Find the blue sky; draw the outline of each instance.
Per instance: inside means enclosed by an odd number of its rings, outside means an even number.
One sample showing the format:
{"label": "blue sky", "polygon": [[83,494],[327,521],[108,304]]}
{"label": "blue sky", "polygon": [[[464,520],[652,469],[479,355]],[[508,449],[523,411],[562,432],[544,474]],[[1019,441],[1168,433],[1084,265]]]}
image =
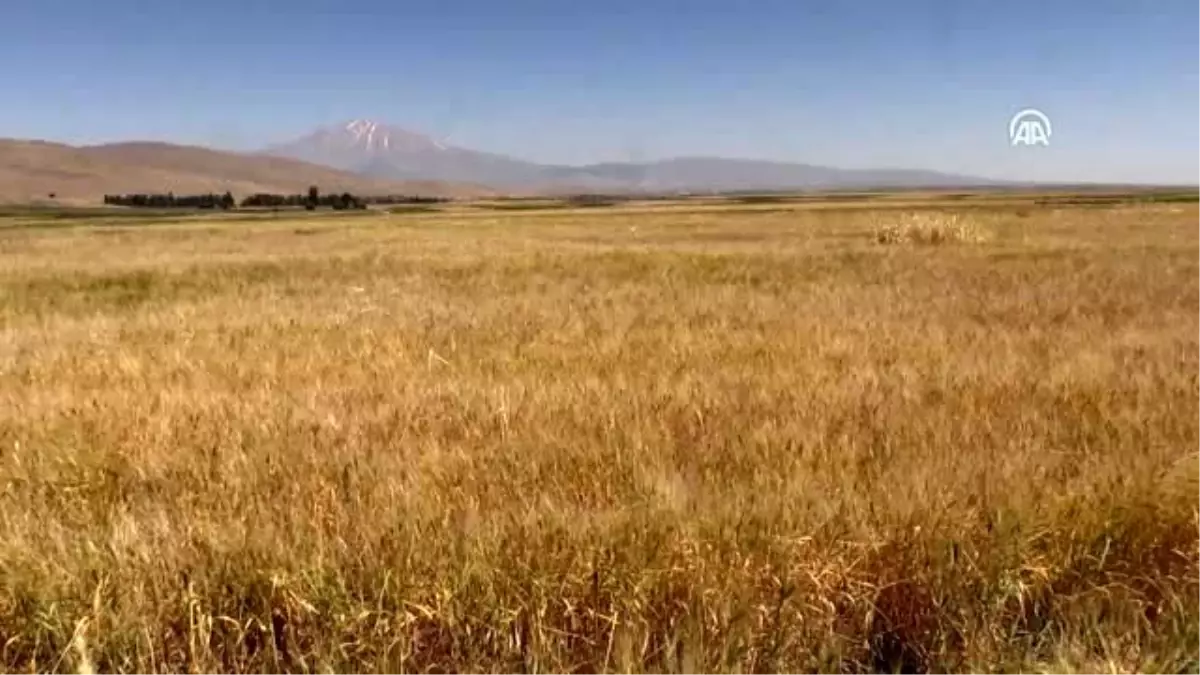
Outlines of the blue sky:
{"label": "blue sky", "polygon": [[[858,167],[910,167],[1033,180],[1197,182],[1200,171],[1197,0],[748,0],[744,3],[707,0],[433,0],[207,0],[6,0],[2,22],[0,136],[44,138],[76,143],[148,138],[249,150],[345,120],[370,117],[471,147],[546,162],[580,163],[687,155],[719,155]],[[1048,113],[1055,130],[1049,148],[1010,147],[1006,134],[1009,117],[1024,106]]]}

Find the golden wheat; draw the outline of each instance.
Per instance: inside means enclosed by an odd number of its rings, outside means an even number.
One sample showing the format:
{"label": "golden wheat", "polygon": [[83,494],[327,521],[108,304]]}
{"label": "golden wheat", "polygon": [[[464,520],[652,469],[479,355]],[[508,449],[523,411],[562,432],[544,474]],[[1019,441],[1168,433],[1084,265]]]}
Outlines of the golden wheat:
{"label": "golden wheat", "polygon": [[0,231],[0,669],[68,671],[526,671],[1193,670],[1198,666],[1197,357],[1197,209],[1132,208],[898,216],[912,227],[898,241],[970,241],[977,246],[878,247],[880,214],[864,211],[632,212],[403,216]]}

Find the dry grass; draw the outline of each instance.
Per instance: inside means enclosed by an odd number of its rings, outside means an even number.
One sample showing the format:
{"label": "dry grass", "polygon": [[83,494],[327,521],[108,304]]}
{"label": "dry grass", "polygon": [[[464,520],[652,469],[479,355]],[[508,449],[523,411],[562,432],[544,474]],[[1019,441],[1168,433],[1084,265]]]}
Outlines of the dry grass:
{"label": "dry grass", "polygon": [[525,671],[1194,670],[1198,667],[1198,320],[1197,209],[1191,206],[971,216],[994,237],[979,246],[880,247],[871,213],[564,214],[558,217],[408,217],[96,229],[0,229],[0,669],[16,671]]}
{"label": "dry grass", "polygon": [[882,215],[876,227],[876,241],[882,244],[907,244],[930,245],[953,244],[982,244],[990,239],[991,233],[979,224],[976,218],[953,212],[918,213],[886,214]]}

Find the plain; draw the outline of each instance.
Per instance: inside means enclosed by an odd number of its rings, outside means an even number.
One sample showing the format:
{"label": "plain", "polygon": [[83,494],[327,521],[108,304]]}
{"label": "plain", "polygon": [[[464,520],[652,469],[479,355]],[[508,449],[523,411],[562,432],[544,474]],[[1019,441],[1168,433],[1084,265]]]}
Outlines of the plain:
{"label": "plain", "polygon": [[1198,662],[1198,212],[1195,204],[993,206],[949,202],[898,208],[623,208],[399,214],[314,218],[35,221],[14,216],[0,237],[0,669],[54,671],[523,671],[1196,670]]}

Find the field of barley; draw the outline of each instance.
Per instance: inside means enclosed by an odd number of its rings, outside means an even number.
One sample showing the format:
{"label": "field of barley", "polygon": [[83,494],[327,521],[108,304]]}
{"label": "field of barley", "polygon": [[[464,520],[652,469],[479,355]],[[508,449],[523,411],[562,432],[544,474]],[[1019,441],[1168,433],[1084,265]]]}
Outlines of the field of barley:
{"label": "field of barley", "polygon": [[1008,209],[608,209],[117,222],[0,223],[0,671],[353,672],[1194,671],[1200,667],[1200,476],[1198,471],[1200,274],[1196,204]]}

